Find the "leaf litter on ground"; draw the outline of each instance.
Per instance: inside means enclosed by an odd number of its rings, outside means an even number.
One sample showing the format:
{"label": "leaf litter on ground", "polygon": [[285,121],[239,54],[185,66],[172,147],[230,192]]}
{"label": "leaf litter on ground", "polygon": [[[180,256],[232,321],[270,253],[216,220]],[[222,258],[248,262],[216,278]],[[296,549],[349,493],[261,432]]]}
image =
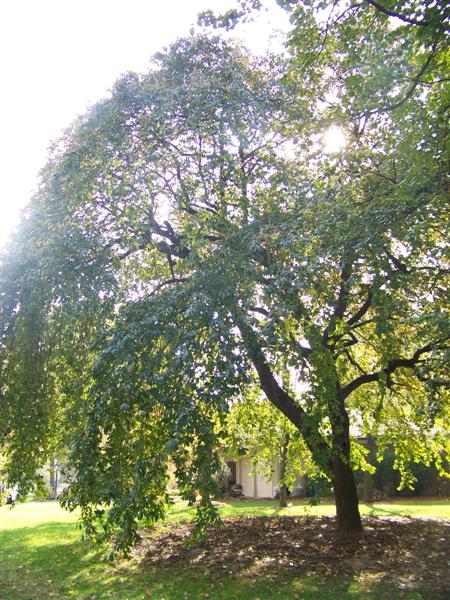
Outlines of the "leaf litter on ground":
{"label": "leaf litter on ground", "polygon": [[284,517],[241,517],[224,519],[222,526],[209,527],[207,539],[193,543],[192,523],[172,524],[160,529],[145,530],[142,543],[135,550],[136,558],[143,559],[146,566],[160,569],[169,568],[204,571],[211,575],[240,577],[263,576],[270,578],[284,573],[297,576],[307,575],[320,577],[351,576],[366,581],[392,583],[404,589],[427,588],[444,595],[450,591],[450,522],[427,519],[380,517],[363,517],[364,531],[360,534],[339,534],[335,528],[335,519],[331,517]]}

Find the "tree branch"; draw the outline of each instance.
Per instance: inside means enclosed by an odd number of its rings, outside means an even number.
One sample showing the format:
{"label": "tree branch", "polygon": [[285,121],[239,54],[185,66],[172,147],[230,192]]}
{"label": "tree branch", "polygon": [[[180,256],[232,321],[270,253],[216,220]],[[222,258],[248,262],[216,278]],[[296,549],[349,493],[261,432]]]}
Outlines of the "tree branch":
{"label": "tree branch", "polygon": [[[393,104],[389,104],[384,106],[382,110],[388,111],[392,111],[400,107],[412,97],[419,83],[421,78],[426,71],[434,56],[436,45],[433,45],[431,52],[419,71],[413,79],[412,85],[405,95],[402,99]],[[370,112],[378,112],[376,110]]]}
{"label": "tree branch", "polygon": [[364,375],[367,375],[366,371],[362,368],[356,360],[351,354],[348,350],[349,349],[345,348],[344,351],[349,361],[358,371]]}
{"label": "tree branch", "polygon": [[166,286],[175,283],[181,283],[187,281],[188,279],[187,277],[177,278],[172,278],[164,281],[160,283],[150,292],[149,296],[153,296],[155,294],[161,289]]}
{"label": "tree branch", "polygon": [[388,377],[400,368],[406,368],[413,369],[421,360],[422,355],[427,353],[440,346],[440,344],[450,339],[447,337],[432,343],[430,343],[423,347],[418,349],[411,358],[399,358],[391,360],[385,368],[377,372],[361,375],[342,388],[341,393],[344,400],[346,398],[352,393],[361,386],[370,383],[378,381],[382,377]]}
{"label": "tree branch", "polygon": [[421,82],[421,78],[425,73],[435,55],[436,45],[438,44],[434,44],[429,55],[416,75],[413,77],[411,86],[408,90],[403,98],[392,104],[387,104],[374,108],[368,108],[352,115],[355,117],[359,117],[363,116],[367,117],[385,111],[390,112],[395,110],[408,101],[413,95],[417,87]]}
{"label": "tree branch", "polygon": [[386,248],[385,250],[386,254],[390,260],[397,270],[405,274],[410,274],[411,272],[405,264],[396,257]]}
{"label": "tree branch", "polygon": [[396,18],[406,23],[413,25],[426,27],[432,24],[432,22],[425,19],[419,20],[410,18],[400,13],[394,11],[387,8],[382,4],[376,0],[365,0],[365,2],[376,8],[376,10],[388,16]]}
{"label": "tree branch", "polygon": [[333,313],[330,318],[328,325],[325,328],[322,335],[323,343],[326,345],[330,336],[330,334],[333,330],[337,319],[341,319],[344,315],[348,293],[347,283],[350,278],[352,264],[350,260],[345,261],[341,271],[338,297],[334,305]]}
{"label": "tree branch", "polygon": [[365,301],[354,315],[347,320],[347,325],[351,326],[357,324],[360,319],[364,316],[370,307],[373,299],[373,295],[371,290],[369,290]]}
{"label": "tree branch", "polygon": [[318,451],[325,457],[324,462],[326,468],[331,468],[330,453],[330,448],[319,432],[315,427],[305,410],[295,402],[291,396],[279,385],[274,376],[267,360],[258,342],[254,330],[240,318],[235,318],[249,356],[257,372],[261,387],[268,400],[279,410],[285,415],[288,419],[301,433],[309,449],[314,453]]}

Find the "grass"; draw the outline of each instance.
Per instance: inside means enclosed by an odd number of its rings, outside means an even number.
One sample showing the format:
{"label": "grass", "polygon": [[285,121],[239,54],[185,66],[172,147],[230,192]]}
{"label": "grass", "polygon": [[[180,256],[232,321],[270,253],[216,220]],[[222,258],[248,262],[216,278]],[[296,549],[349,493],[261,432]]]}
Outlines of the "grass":
{"label": "grass", "polygon": [[[223,518],[242,516],[267,516],[290,515],[294,516],[311,515],[335,515],[335,505],[331,503],[322,503],[314,507],[303,501],[294,501],[285,509],[280,510],[276,501],[259,500],[253,501],[244,500],[222,503],[220,507],[220,513]],[[387,503],[360,504],[360,511],[362,515],[383,516],[425,517],[432,518],[450,519],[450,501],[419,502],[403,501]],[[172,508],[166,520],[172,521],[193,519],[196,511],[184,502],[177,502]]]}
{"label": "grass", "polygon": [[[65,599],[74,598],[86,600],[114,599],[121,600],[195,600],[205,598],[217,600],[267,600],[279,598],[310,600],[353,600],[358,598],[418,600],[430,600],[434,597],[423,591],[402,590],[372,582],[363,575],[357,579],[339,578],[323,581],[313,578],[286,576],[260,580],[210,575],[194,569],[178,572],[167,569],[163,573],[146,569],[144,563],[134,560],[111,563],[104,559],[100,550],[80,538],[80,531],[76,528],[77,515],[63,511],[56,502],[31,502],[14,507],[0,507],[0,600],[44,600],[48,598]],[[379,504],[361,507],[363,514],[402,515],[450,518],[450,502],[425,502],[417,503]],[[223,517],[243,515],[274,515],[280,513],[275,502],[261,501],[239,501],[221,504],[220,511]],[[167,520],[176,521],[193,518],[193,510],[182,503],[177,503],[170,512]],[[310,514],[333,514],[335,508],[328,503],[307,509]],[[305,514],[305,505],[295,503],[280,514]]]}

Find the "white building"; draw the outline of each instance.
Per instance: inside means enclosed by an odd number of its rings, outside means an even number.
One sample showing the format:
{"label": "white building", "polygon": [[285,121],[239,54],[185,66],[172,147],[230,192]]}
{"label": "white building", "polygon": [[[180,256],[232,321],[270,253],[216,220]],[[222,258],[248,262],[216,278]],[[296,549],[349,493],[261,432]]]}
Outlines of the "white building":
{"label": "white building", "polygon": [[[226,459],[226,462],[231,472],[231,483],[236,483],[242,486],[243,496],[250,498],[273,498],[279,490],[280,473],[279,460],[274,461],[272,479],[268,480],[256,470],[249,457],[242,457],[236,460]],[[304,477],[299,477],[296,482],[294,488],[294,493],[299,488],[304,487]]]}

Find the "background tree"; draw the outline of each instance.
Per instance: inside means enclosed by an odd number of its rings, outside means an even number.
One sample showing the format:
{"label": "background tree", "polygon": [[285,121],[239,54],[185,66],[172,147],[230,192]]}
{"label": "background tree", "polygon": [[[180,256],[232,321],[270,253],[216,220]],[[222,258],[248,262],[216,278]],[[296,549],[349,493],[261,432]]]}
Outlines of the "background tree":
{"label": "background tree", "polygon": [[[183,495],[191,500],[200,492],[199,522],[213,518],[211,474],[216,469],[214,423],[224,419],[233,398],[240,399],[253,381],[301,435],[317,467],[333,481],[339,531],[360,531],[350,425],[372,433],[395,447],[404,483],[410,482],[406,467],[412,456],[439,463],[448,420],[448,397],[444,391],[449,332],[446,318],[448,262],[445,169],[445,89],[443,85],[444,26],[392,28],[388,16],[369,3],[353,6],[337,4],[325,24],[314,12],[328,3],[295,4],[290,69],[279,59],[252,60],[248,54],[217,39],[203,37],[180,41],[158,57],[155,69],[145,78],[130,74],[117,83],[110,98],[77,123],[56,146],[10,264],[2,302],[2,410],[0,424],[12,480],[19,480],[24,491],[48,446],[50,406],[60,406],[70,425],[73,465],[78,475],[65,502],[70,508],[80,506],[87,531],[115,537],[118,547],[126,548],[137,539],[138,521],[160,518],[167,502],[167,461],[173,460]],[[324,155],[318,135],[331,120],[347,128],[348,146],[340,156]],[[303,393],[287,389],[277,375],[286,365],[303,385]],[[61,395],[66,365],[74,386]],[[30,458],[25,474],[19,469],[26,443]]]}
{"label": "background tree", "polygon": [[281,508],[287,506],[287,490],[292,489],[296,480],[302,475],[319,475],[308,450],[298,431],[288,419],[266,399],[261,397],[259,386],[249,390],[243,400],[234,404],[231,408],[225,422],[224,441],[226,453],[237,459],[243,455],[249,457],[256,471],[268,480],[272,480],[276,469],[279,476],[279,503]]}

